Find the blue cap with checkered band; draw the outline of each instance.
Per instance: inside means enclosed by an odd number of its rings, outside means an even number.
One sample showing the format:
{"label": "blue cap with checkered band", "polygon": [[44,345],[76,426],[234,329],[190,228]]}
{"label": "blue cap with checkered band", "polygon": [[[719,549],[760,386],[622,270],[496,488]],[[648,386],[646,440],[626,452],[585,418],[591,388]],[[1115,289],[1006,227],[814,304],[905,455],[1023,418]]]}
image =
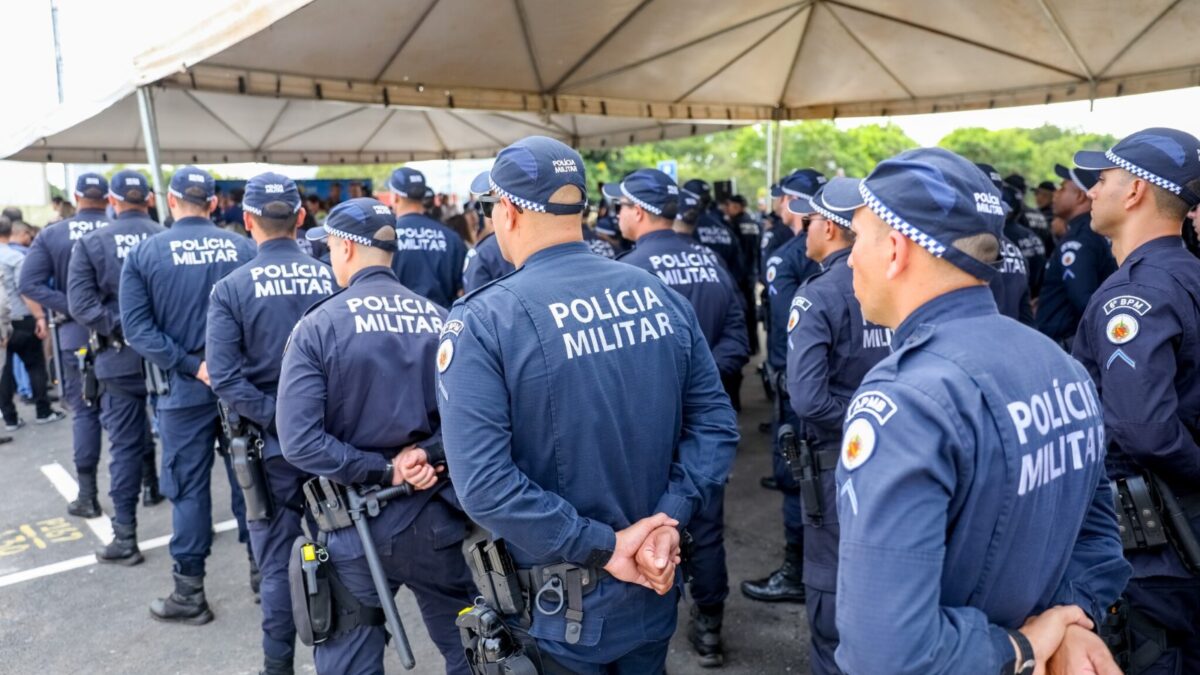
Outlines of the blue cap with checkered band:
{"label": "blue cap with checkered band", "polygon": [[978,260],[955,247],[955,242],[975,235],[990,234],[1001,240],[1004,222],[1004,213],[1000,194],[987,175],[971,162],[952,152],[939,148],[920,148],[907,151],[882,162],[863,180],[841,179],[827,184],[821,195],[821,206],[831,211],[850,214],[859,207],[866,207],[884,222],[936,257],[942,258],[978,278],[989,281],[998,273],[995,266]]}
{"label": "blue cap with checkered band", "polygon": [[1170,192],[1180,197],[1191,207],[1200,203],[1200,196],[1187,189],[1186,184],[1200,177],[1200,140],[1188,133],[1171,128],[1149,128],[1129,135],[1107,151],[1080,151],[1075,154],[1074,161],[1077,167],[1097,171],[1119,168]]}
{"label": "blue cap with checkered band", "polygon": [[[506,198],[519,208],[558,215],[580,214],[587,206],[585,169],[581,156],[574,150],[558,140],[541,136],[529,136],[501,150],[488,173],[488,180],[493,193],[498,197]],[[550,204],[551,197],[564,186],[572,186],[578,189],[578,202]]]}
{"label": "blue cap with checkered band", "polygon": [[330,211],[323,226],[309,229],[305,237],[310,240],[324,240],[330,236],[351,241],[357,244],[393,252],[397,251],[397,236],[395,226],[395,218],[390,207],[375,199],[366,197],[347,200],[340,203]]}

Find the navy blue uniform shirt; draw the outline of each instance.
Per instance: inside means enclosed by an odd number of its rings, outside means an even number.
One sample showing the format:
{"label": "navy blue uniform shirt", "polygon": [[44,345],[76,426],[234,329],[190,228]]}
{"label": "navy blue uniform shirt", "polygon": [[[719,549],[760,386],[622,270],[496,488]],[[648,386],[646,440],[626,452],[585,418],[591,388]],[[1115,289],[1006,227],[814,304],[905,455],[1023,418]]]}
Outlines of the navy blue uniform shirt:
{"label": "navy blue uniform shirt", "polygon": [[795,295],[787,320],[787,386],[792,408],[804,424],[804,431],[808,439],[819,444],[839,441],[842,434],[842,424],[849,401],[868,371],[891,352],[892,331],[865,320],[852,288],[852,271],[847,263],[851,250],[847,248],[830,254],[822,263],[823,271],[810,278]]}
{"label": "navy blue uniform shirt", "polygon": [[778,248],[795,236],[790,227],[784,224],[777,214],[771,213],[766,217],[772,221],[772,227],[764,229],[760,239],[759,266],[759,280],[765,287],[768,283],[766,280],[767,264]]}
{"label": "navy blue uniform shirt", "polygon": [[1080,320],[1093,293],[1117,267],[1107,240],[1092,230],[1090,213],[1077,216],[1069,222],[1066,236],[1048,259],[1037,311],[1037,329],[1060,343],[1074,337]]}
{"label": "navy blue uniform shirt", "polygon": [[463,287],[466,292],[471,292],[513,271],[515,267],[502,256],[496,237],[494,233],[487,236],[468,252],[464,262],[463,277]]}
{"label": "navy blue uniform shirt", "polygon": [[[615,546],[615,531],[661,511],[684,525],[716,495],[726,480],[738,439],[736,420],[704,336],[689,303],[652,274],[592,254],[584,242],[570,242],[538,251],[517,271],[461,299],[452,310],[438,350],[439,398],[447,460],[465,510],[483,528],[507,541],[519,566],[556,563],[602,564]],[[594,662],[609,662],[648,640],[667,639],[675,626],[676,595],[661,597],[642,587],[605,578],[598,589],[584,598],[583,631],[578,645]],[[540,640],[563,640],[565,620],[561,615],[536,617],[530,632]]]}
{"label": "navy blue uniform shirt", "polygon": [[1028,271],[1022,251],[1006,237],[1001,237],[1000,242],[1000,255],[997,267],[999,273],[991,280],[990,285],[999,310],[1002,315],[1015,319],[1026,325],[1033,326],[1034,318],[1031,306]]}
{"label": "navy blue uniform shirt", "polygon": [[217,281],[254,257],[255,247],[252,240],[219,228],[207,218],[186,217],[175,221],[171,228],[143,241],[130,252],[123,267],[119,295],[123,329],[127,341],[146,359],[168,372],[169,392],[157,400],[159,409],[174,409],[213,403],[216,399],[210,388],[194,377],[204,359],[205,329],[210,292]]}
{"label": "navy blue uniform shirt", "polygon": [[724,263],[731,276],[736,280],[740,280],[744,274],[743,263],[743,257],[740,244],[740,236],[725,220],[723,215],[715,205],[711,204],[700,212],[695,228],[695,239],[718,255]]}
{"label": "navy blue uniform shirt", "polygon": [[[1150,470],[1169,483],[1180,498],[1200,492],[1200,450],[1195,437],[1200,428],[1200,262],[1185,249],[1179,236],[1152,239],[1132,252],[1121,267],[1100,286],[1088,306],[1073,345],[1073,354],[1084,364],[1100,390],[1109,442],[1108,471],[1115,480]],[[1130,552],[1137,577],[1159,575],[1189,577],[1171,546],[1155,551]]]}
{"label": "navy blue uniform shirt", "polygon": [[725,270],[714,253],[687,236],[668,229],[647,233],[636,242],[635,248],[619,257],[619,261],[631,264],[655,275],[691,303],[719,371],[723,374],[738,373],[749,359],[749,347],[742,299],[732,279]]}
{"label": "navy blue uniform shirt", "polygon": [[[445,310],[401,285],[388,267],[378,266],[362,269],[351,278],[348,287],[311,307],[294,329],[285,348],[277,397],[276,424],[285,459],[299,469],[346,485],[390,483],[392,473],[390,459],[409,445],[439,440],[440,422],[434,390],[434,361],[438,336],[444,326]],[[442,479],[432,488],[389,503],[383,514],[370,522],[377,541],[386,541],[413,522],[423,505],[449,483]],[[329,535],[341,557],[352,558],[362,554],[361,542],[351,527]]]}
{"label": "navy blue uniform shirt", "polygon": [[[165,230],[142,211],[130,210],[117,215],[111,225],[84,236],[72,250],[69,268],[67,295],[71,316],[87,328],[107,337],[115,337],[121,333],[121,316],[119,304],[119,293],[123,263],[132,249],[143,240]],[[96,356],[96,372],[98,377],[106,379],[141,374],[141,356],[134,350],[126,347],[119,350],[107,349]]]}
{"label": "navy blue uniform shirt", "polygon": [[589,247],[592,252],[607,258],[614,259],[617,257],[618,253],[611,243],[599,237],[593,229],[584,225],[582,229],[583,235],[583,240]]}
{"label": "navy blue uniform shirt", "polygon": [[[868,373],[848,409],[837,476],[841,533],[837,587],[838,664],[847,672],[907,674],[995,673],[1015,656],[1006,629],[1018,629],[1026,618],[1058,604],[1077,604],[1097,620],[1125,587],[1128,578],[1104,465],[1104,429],[1098,396],[1086,371],[1050,340],[998,313],[988,287],[976,286],[945,293],[917,309],[894,331],[894,352]],[[1012,353],[1022,354],[1019,369],[1003,357]]]}
{"label": "navy blue uniform shirt", "polygon": [[393,257],[392,268],[401,283],[417,294],[426,297],[445,308],[452,304],[462,290],[464,262],[467,255],[467,248],[460,236],[439,222],[422,214],[406,214],[396,218],[397,243],[398,251]]}
{"label": "navy blue uniform shirt", "polygon": [[1045,273],[1046,249],[1041,237],[1030,229],[1022,225],[1015,219],[1007,220],[1004,227],[1004,236],[1017,246],[1025,260],[1028,273],[1030,294],[1032,298],[1038,298]]}
{"label": "navy blue uniform shirt", "polygon": [[787,364],[787,336],[788,318],[794,296],[801,285],[821,270],[820,265],[807,257],[807,236],[805,232],[792,237],[769,258],[765,275],[768,307],[770,319],[769,324],[767,363],[768,367],[781,373]]}
{"label": "navy blue uniform shirt", "polygon": [[212,388],[216,394],[238,414],[265,428],[270,427],[275,415],[277,390],[284,346],[291,331],[304,312],[316,302],[333,293],[335,284],[332,269],[303,252],[291,237],[264,241],[252,261],[231,273],[214,286],[208,307],[206,353]]}
{"label": "navy blue uniform shirt", "polygon": [[[75,243],[86,234],[107,226],[110,222],[104,210],[96,209],[82,209],[75,216],[55,223],[49,226],[35,238],[25,258],[19,281],[19,292],[40,304],[48,311],[52,311],[70,317],[67,290],[69,282],[69,263],[72,249]],[[88,330],[74,321],[69,320],[59,327],[60,349],[73,351],[88,344]]]}

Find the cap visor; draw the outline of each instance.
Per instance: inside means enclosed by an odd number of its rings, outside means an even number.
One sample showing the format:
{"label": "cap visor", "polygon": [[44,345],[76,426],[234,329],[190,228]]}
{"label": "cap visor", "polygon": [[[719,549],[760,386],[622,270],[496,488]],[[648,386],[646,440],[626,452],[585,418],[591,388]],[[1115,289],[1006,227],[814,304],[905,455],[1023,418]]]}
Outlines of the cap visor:
{"label": "cap visor", "polygon": [[824,185],[821,195],[821,201],[823,206],[833,211],[852,211],[865,204],[859,189],[863,179],[841,177],[835,177]]}
{"label": "cap visor", "polygon": [[312,228],[306,231],[305,238],[310,241],[323,241],[327,239],[329,235],[327,230],[322,226]]}
{"label": "cap visor", "polygon": [[770,189],[770,196],[773,198],[778,198],[784,195],[782,189],[779,185],[773,185]]}
{"label": "cap visor", "polygon": [[[1056,164],[1054,168],[1054,173],[1060,178],[1064,180],[1073,180],[1070,170],[1066,167],[1060,164]],[[1078,158],[1078,153],[1075,157]]]}
{"label": "cap visor", "polygon": [[609,199],[620,199],[622,195],[620,183],[607,183],[602,187],[602,192],[605,197]]}
{"label": "cap visor", "polygon": [[490,171],[483,171],[472,180],[469,190],[474,195],[482,195],[491,192],[490,179]]}
{"label": "cap visor", "polygon": [[791,213],[799,215],[806,215],[816,212],[812,206],[809,198],[801,197],[789,199],[787,203],[787,210]]}
{"label": "cap visor", "polygon": [[1073,159],[1074,163],[1077,167],[1098,171],[1117,167],[1117,165],[1107,158],[1105,152],[1101,151],[1080,151],[1075,154]]}

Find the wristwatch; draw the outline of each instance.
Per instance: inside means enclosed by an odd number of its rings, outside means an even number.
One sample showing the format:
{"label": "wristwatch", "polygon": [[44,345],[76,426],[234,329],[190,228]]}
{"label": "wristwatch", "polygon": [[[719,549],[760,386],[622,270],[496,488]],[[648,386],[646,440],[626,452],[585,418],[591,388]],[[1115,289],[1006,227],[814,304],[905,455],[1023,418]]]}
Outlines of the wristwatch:
{"label": "wristwatch", "polygon": [[1007,632],[1016,645],[1018,653],[1015,662],[1014,675],[1032,675],[1036,667],[1036,660],[1032,646],[1028,639],[1020,632],[1015,630],[1009,630]]}

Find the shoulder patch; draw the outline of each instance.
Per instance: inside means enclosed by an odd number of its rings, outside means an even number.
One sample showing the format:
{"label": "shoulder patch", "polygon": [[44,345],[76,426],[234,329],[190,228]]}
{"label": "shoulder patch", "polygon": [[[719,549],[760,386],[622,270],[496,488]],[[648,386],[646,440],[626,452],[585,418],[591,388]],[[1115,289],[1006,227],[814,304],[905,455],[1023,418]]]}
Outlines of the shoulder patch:
{"label": "shoulder patch", "polygon": [[1064,267],[1070,267],[1076,259],[1076,255],[1074,251],[1070,251],[1068,250],[1063,253],[1061,257],[1061,262]]}
{"label": "shoulder patch", "polygon": [[861,414],[871,415],[883,427],[897,411],[898,407],[887,394],[876,390],[859,393],[848,406],[846,419],[851,420]]}
{"label": "shoulder patch", "polygon": [[861,418],[853,421],[847,428],[843,440],[841,455],[841,461],[847,471],[853,471],[867,462],[873,454],[876,444],[876,434],[873,424],[867,419]]}
{"label": "shoulder patch", "polygon": [[1106,328],[1106,337],[1112,344],[1121,345],[1132,341],[1137,335],[1140,329],[1139,322],[1133,315],[1122,312],[1112,316],[1107,323]]}
{"label": "shoulder patch", "polygon": [[800,319],[800,310],[794,307],[793,307],[789,314],[787,326],[787,332],[791,332],[798,324]]}
{"label": "shoulder patch", "polygon": [[776,264],[771,264],[768,268],[766,274],[766,279],[768,283],[773,282],[777,275],[777,271]]}
{"label": "shoulder patch", "polygon": [[443,329],[442,336],[444,337],[449,334],[457,335],[460,334],[464,326],[463,322],[457,319],[447,321]]}
{"label": "shoulder patch", "polygon": [[1123,295],[1112,298],[1103,305],[1104,314],[1109,315],[1119,309],[1125,309],[1134,312],[1140,316],[1144,316],[1153,307],[1150,303],[1139,297],[1130,295]]}
{"label": "shoulder patch", "polygon": [[454,341],[449,338],[443,338],[436,354],[436,359],[437,369],[439,373],[444,373],[451,363],[454,353]]}
{"label": "shoulder patch", "polygon": [[791,306],[794,308],[798,308],[807,312],[811,307],[813,303],[805,297],[797,295],[793,299]]}

